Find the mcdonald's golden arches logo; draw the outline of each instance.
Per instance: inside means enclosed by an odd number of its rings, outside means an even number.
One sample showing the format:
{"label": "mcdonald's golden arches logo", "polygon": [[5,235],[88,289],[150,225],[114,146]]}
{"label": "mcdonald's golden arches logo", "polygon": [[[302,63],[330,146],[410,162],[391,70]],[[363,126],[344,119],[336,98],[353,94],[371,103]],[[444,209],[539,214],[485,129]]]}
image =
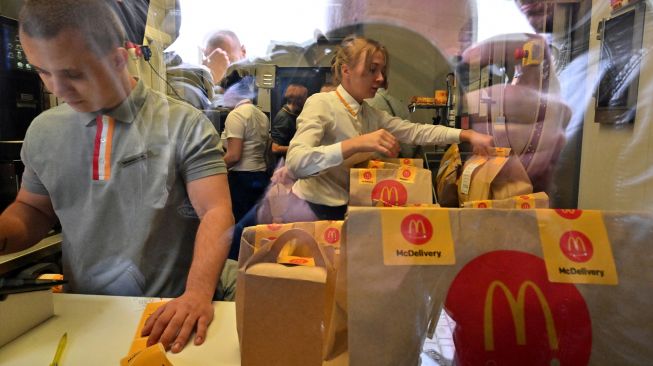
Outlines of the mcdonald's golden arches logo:
{"label": "mcdonald's golden arches logo", "polygon": [[412,244],[421,245],[429,241],[433,235],[433,227],[428,218],[419,214],[409,214],[401,221],[401,232],[406,241]]}
{"label": "mcdonald's golden arches logo", "polygon": [[594,250],[591,241],[588,236],[579,231],[572,230],[566,232],[561,236],[559,244],[562,252],[567,258],[575,262],[581,263],[589,261],[592,258]]}
{"label": "mcdonald's golden arches logo", "polygon": [[324,240],[328,243],[333,244],[339,241],[340,237],[340,232],[338,229],[334,228],[328,228],[324,233]]}
{"label": "mcdonald's golden arches logo", "polygon": [[551,350],[558,350],[559,343],[557,333],[549,305],[541,290],[536,284],[531,281],[524,281],[519,287],[516,299],[510,290],[503,281],[496,280],[491,283],[486,292],[484,310],[484,343],[486,351],[494,351],[493,313],[494,295],[497,289],[501,290],[507,301],[515,328],[516,345],[526,345],[525,305],[526,291],[530,288],[536,296],[537,300],[541,307],[544,318],[549,344]]}
{"label": "mcdonald's golden arches logo", "polygon": [[573,284],[548,282],[544,260],[532,254],[517,251],[501,250],[480,255],[468,262],[458,273],[450,285],[445,302],[445,310],[455,323],[453,338],[457,349],[465,350],[457,353],[460,365],[588,365],[592,344],[592,323],[586,303],[579,291]]}
{"label": "mcdonald's golden arches logo", "polygon": [[488,208],[488,204],[485,202],[481,202],[477,204],[477,208]]}
{"label": "mcdonald's golden arches logo", "polygon": [[399,182],[392,180],[383,180],[374,186],[371,193],[371,198],[373,202],[382,202],[384,206],[402,206],[406,204],[408,196],[406,188]]}
{"label": "mcdonald's golden arches logo", "polygon": [[530,209],[531,207],[530,203],[526,202],[524,202],[521,204],[521,208],[524,209]]}

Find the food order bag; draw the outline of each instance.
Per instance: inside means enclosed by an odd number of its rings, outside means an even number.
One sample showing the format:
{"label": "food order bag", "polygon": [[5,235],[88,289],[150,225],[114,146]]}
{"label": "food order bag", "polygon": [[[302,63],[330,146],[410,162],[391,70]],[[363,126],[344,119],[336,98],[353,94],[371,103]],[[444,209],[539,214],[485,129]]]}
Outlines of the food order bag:
{"label": "food order bag", "polygon": [[436,177],[436,196],[441,207],[459,207],[458,194],[458,187],[457,182],[463,165],[458,145],[453,143],[447,150],[443,156]]}
{"label": "food order bag", "polygon": [[[326,304],[329,298],[327,279],[333,276],[334,268],[311,234],[299,229],[290,229],[272,241],[267,240],[245,262],[239,265],[236,296],[236,314],[242,365],[321,365],[324,333],[324,321],[326,313]],[[281,250],[292,240],[296,246],[306,247],[311,253],[316,266],[288,266],[277,262]]]}
{"label": "food order bag", "polygon": [[461,204],[468,201],[487,200],[497,200],[533,193],[533,187],[527,174],[521,162],[511,152],[511,148],[501,148],[495,147],[489,156],[474,155],[465,163],[458,184],[458,197]]}
{"label": "food order bag", "polygon": [[[650,235],[653,230],[653,214],[572,210],[493,210],[351,207],[346,222],[347,243],[357,243],[346,247],[348,339],[349,365],[418,365],[420,359],[434,354],[441,364],[478,365],[648,365],[653,357],[650,341],[653,337],[653,271],[649,269],[648,256],[639,254],[651,250]],[[433,323],[437,323],[432,342],[424,342]],[[422,350],[431,344],[439,345],[427,353]],[[439,351],[449,347],[449,356]]]}
{"label": "food order bag", "polygon": [[429,204],[433,203],[431,171],[413,166],[403,166],[393,169],[350,169],[350,206],[404,206],[410,204],[424,203]]}

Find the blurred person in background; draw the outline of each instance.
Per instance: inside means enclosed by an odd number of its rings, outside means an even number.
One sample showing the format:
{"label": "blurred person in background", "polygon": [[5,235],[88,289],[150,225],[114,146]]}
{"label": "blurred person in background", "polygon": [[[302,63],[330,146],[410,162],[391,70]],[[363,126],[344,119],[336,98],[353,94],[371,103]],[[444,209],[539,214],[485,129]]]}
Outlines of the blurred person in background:
{"label": "blurred person in background", "polygon": [[271,137],[273,141],[272,150],[275,154],[285,157],[290,142],[296,131],[296,123],[297,117],[301,111],[308,96],[308,90],[305,86],[297,84],[289,84],[285,92],[284,97],[286,103],[274,118],[271,128]]}

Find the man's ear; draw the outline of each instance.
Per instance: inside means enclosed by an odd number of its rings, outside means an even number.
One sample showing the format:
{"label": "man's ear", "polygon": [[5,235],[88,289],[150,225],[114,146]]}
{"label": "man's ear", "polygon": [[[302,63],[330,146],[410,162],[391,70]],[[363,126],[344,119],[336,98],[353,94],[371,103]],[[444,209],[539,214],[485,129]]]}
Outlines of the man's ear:
{"label": "man's ear", "polygon": [[243,60],[245,57],[246,59],[246,49],[244,45],[241,45],[241,50]]}

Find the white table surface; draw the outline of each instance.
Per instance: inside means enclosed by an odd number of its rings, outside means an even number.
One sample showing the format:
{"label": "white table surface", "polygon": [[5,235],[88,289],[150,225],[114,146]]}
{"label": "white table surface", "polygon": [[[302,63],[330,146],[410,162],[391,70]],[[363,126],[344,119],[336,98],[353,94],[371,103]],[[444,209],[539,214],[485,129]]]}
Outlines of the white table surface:
{"label": "white table surface", "polygon": [[[147,302],[162,300],[158,298],[148,298],[63,294],[54,294],[54,308],[55,316],[11,342],[0,348],[0,365],[21,366],[50,365],[60,338],[64,331],[68,333],[67,345],[60,362],[60,366],[87,365],[119,365],[120,359],[127,355],[143,310]],[[240,358],[235,317],[235,302],[214,302],[215,315],[213,321],[209,327],[206,342],[200,346],[195,346],[191,341],[180,354],[167,353],[167,357],[175,366],[192,365],[240,365]]]}

